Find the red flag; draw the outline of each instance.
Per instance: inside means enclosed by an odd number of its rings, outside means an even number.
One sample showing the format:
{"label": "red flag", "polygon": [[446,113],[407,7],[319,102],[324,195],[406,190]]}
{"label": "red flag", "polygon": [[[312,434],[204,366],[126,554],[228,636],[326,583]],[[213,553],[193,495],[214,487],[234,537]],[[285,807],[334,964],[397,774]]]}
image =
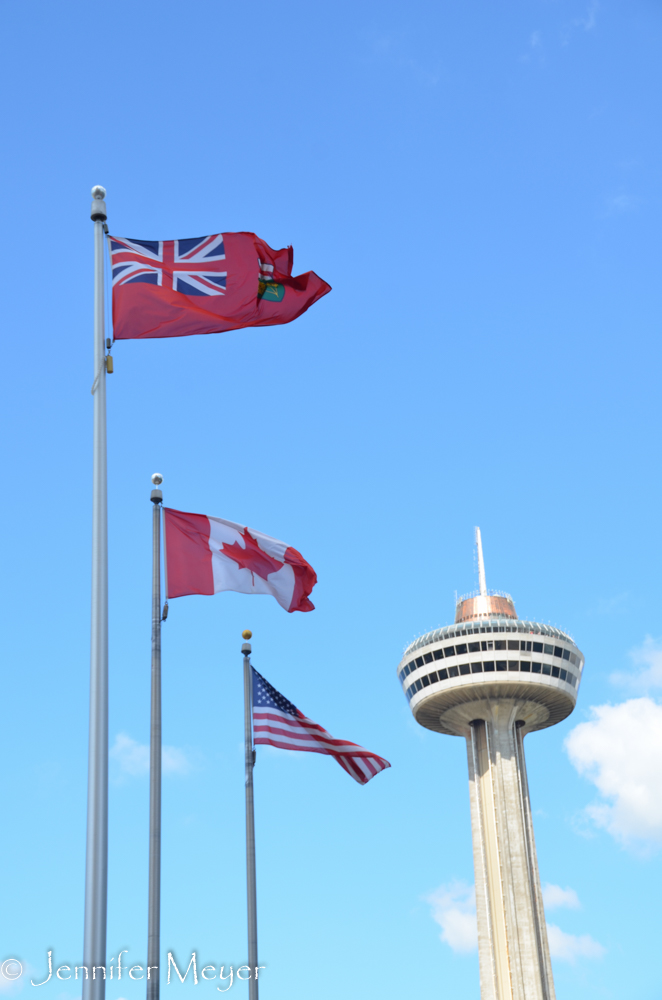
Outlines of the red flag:
{"label": "red flag", "polygon": [[272,595],[284,609],[290,612],[315,610],[309,596],[317,580],[316,572],[298,551],[280,541],[253,529],[223,519],[164,508],[168,586],[167,597],[172,598],[194,594],[210,595],[224,591]]}
{"label": "red flag", "polygon": [[312,271],[298,276],[292,276],[293,248],[274,250],[253,233],[241,232],[181,240],[151,241],[110,237],[113,281],[113,319],[115,339],[139,339],[213,333],[253,326],[280,325],[294,320],[332,288]]}

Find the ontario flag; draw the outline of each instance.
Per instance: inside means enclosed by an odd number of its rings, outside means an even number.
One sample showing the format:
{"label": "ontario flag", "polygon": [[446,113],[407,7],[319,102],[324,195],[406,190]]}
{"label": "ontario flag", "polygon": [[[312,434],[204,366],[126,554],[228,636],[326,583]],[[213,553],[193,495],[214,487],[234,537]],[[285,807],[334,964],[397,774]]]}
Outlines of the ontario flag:
{"label": "ontario flag", "polygon": [[211,595],[224,591],[272,595],[287,612],[315,610],[309,596],[317,580],[316,572],[297,550],[276,539],[254,529],[224,519],[164,508],[167,593],[168,599],[194,594]]}
{"label": "ontario flag", "polygon": [[292,322],[332,288],[312,271],[292,276],[293,252],[291,247],[276,251],[252,232],[239,232],[176,240],[142,240],[109,236],[112,264],[114,338],[119,339],[140,339],[184,336],[220,332],[253,326],[268,326]]}

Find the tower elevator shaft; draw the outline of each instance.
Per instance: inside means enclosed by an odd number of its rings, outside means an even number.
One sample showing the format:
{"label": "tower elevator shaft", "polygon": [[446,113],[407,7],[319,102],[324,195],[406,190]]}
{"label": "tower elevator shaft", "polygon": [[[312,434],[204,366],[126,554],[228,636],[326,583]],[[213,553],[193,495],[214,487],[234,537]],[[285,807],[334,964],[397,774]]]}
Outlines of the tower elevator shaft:
{"label": "tower elevator shaft", "polygon": [[512,699],[499,699],[491,703],[481,718],[472,720],[467,739],[479,948],[481,1000],[555,1000],[555,995],[534,837],[523,744],[524,706]]}

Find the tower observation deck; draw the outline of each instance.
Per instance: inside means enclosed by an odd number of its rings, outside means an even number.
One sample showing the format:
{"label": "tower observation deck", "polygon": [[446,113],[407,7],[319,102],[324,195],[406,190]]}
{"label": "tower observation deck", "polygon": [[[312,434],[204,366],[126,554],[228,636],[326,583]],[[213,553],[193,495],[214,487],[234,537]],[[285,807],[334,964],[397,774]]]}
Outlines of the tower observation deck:
{"label": "tower observation deck", "polygon": [[480,529],[476,529],[479,573],[479,592],[459,599],[454,624],[427,633],[408,646],[398,668],[398,676],[417,723],[436,732],[465,737],[467,743],[478,926],[481,1000],[555,1000],[555,995],[535,847],[523,743],[525,734],[562,722],[574,709],[585,659],[569,635],[546,624],[518,620],[511,596],[486,589]]}

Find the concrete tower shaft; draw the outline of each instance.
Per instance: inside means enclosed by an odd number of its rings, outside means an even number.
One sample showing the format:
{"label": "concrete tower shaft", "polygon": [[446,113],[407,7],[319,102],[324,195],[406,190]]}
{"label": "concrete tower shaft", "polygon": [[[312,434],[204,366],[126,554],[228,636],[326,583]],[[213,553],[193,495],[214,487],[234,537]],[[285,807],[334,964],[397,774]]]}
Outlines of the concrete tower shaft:
{"label": "concrete tower shaft", "polygon": [[[517,618],[511,597],[491,594],[486,588],[480,534],[477,530],[480,593],[458,600],[455,623],[422,636],[408,647],[397,671],[415,719],[429,730],[465,737],[468,756],[482,1000],[555,1000],[555,996],[535,846],[523,742],[525,734],[552,725],[567,717],[574,708],[584,663],[583,655],[569,636],[554,627]],[[507,615],[487,602],[508,600]]]}
{"label": "concrete tower shaft", "polygon": [[534,838],[523,744],[523,726],[518,724],[521,707],[517,702],[506,699],[492,704],[488,719],[475,719],[470,725],[467,740],[479,949],[481,1000],[555,1000],[555,995]]}

